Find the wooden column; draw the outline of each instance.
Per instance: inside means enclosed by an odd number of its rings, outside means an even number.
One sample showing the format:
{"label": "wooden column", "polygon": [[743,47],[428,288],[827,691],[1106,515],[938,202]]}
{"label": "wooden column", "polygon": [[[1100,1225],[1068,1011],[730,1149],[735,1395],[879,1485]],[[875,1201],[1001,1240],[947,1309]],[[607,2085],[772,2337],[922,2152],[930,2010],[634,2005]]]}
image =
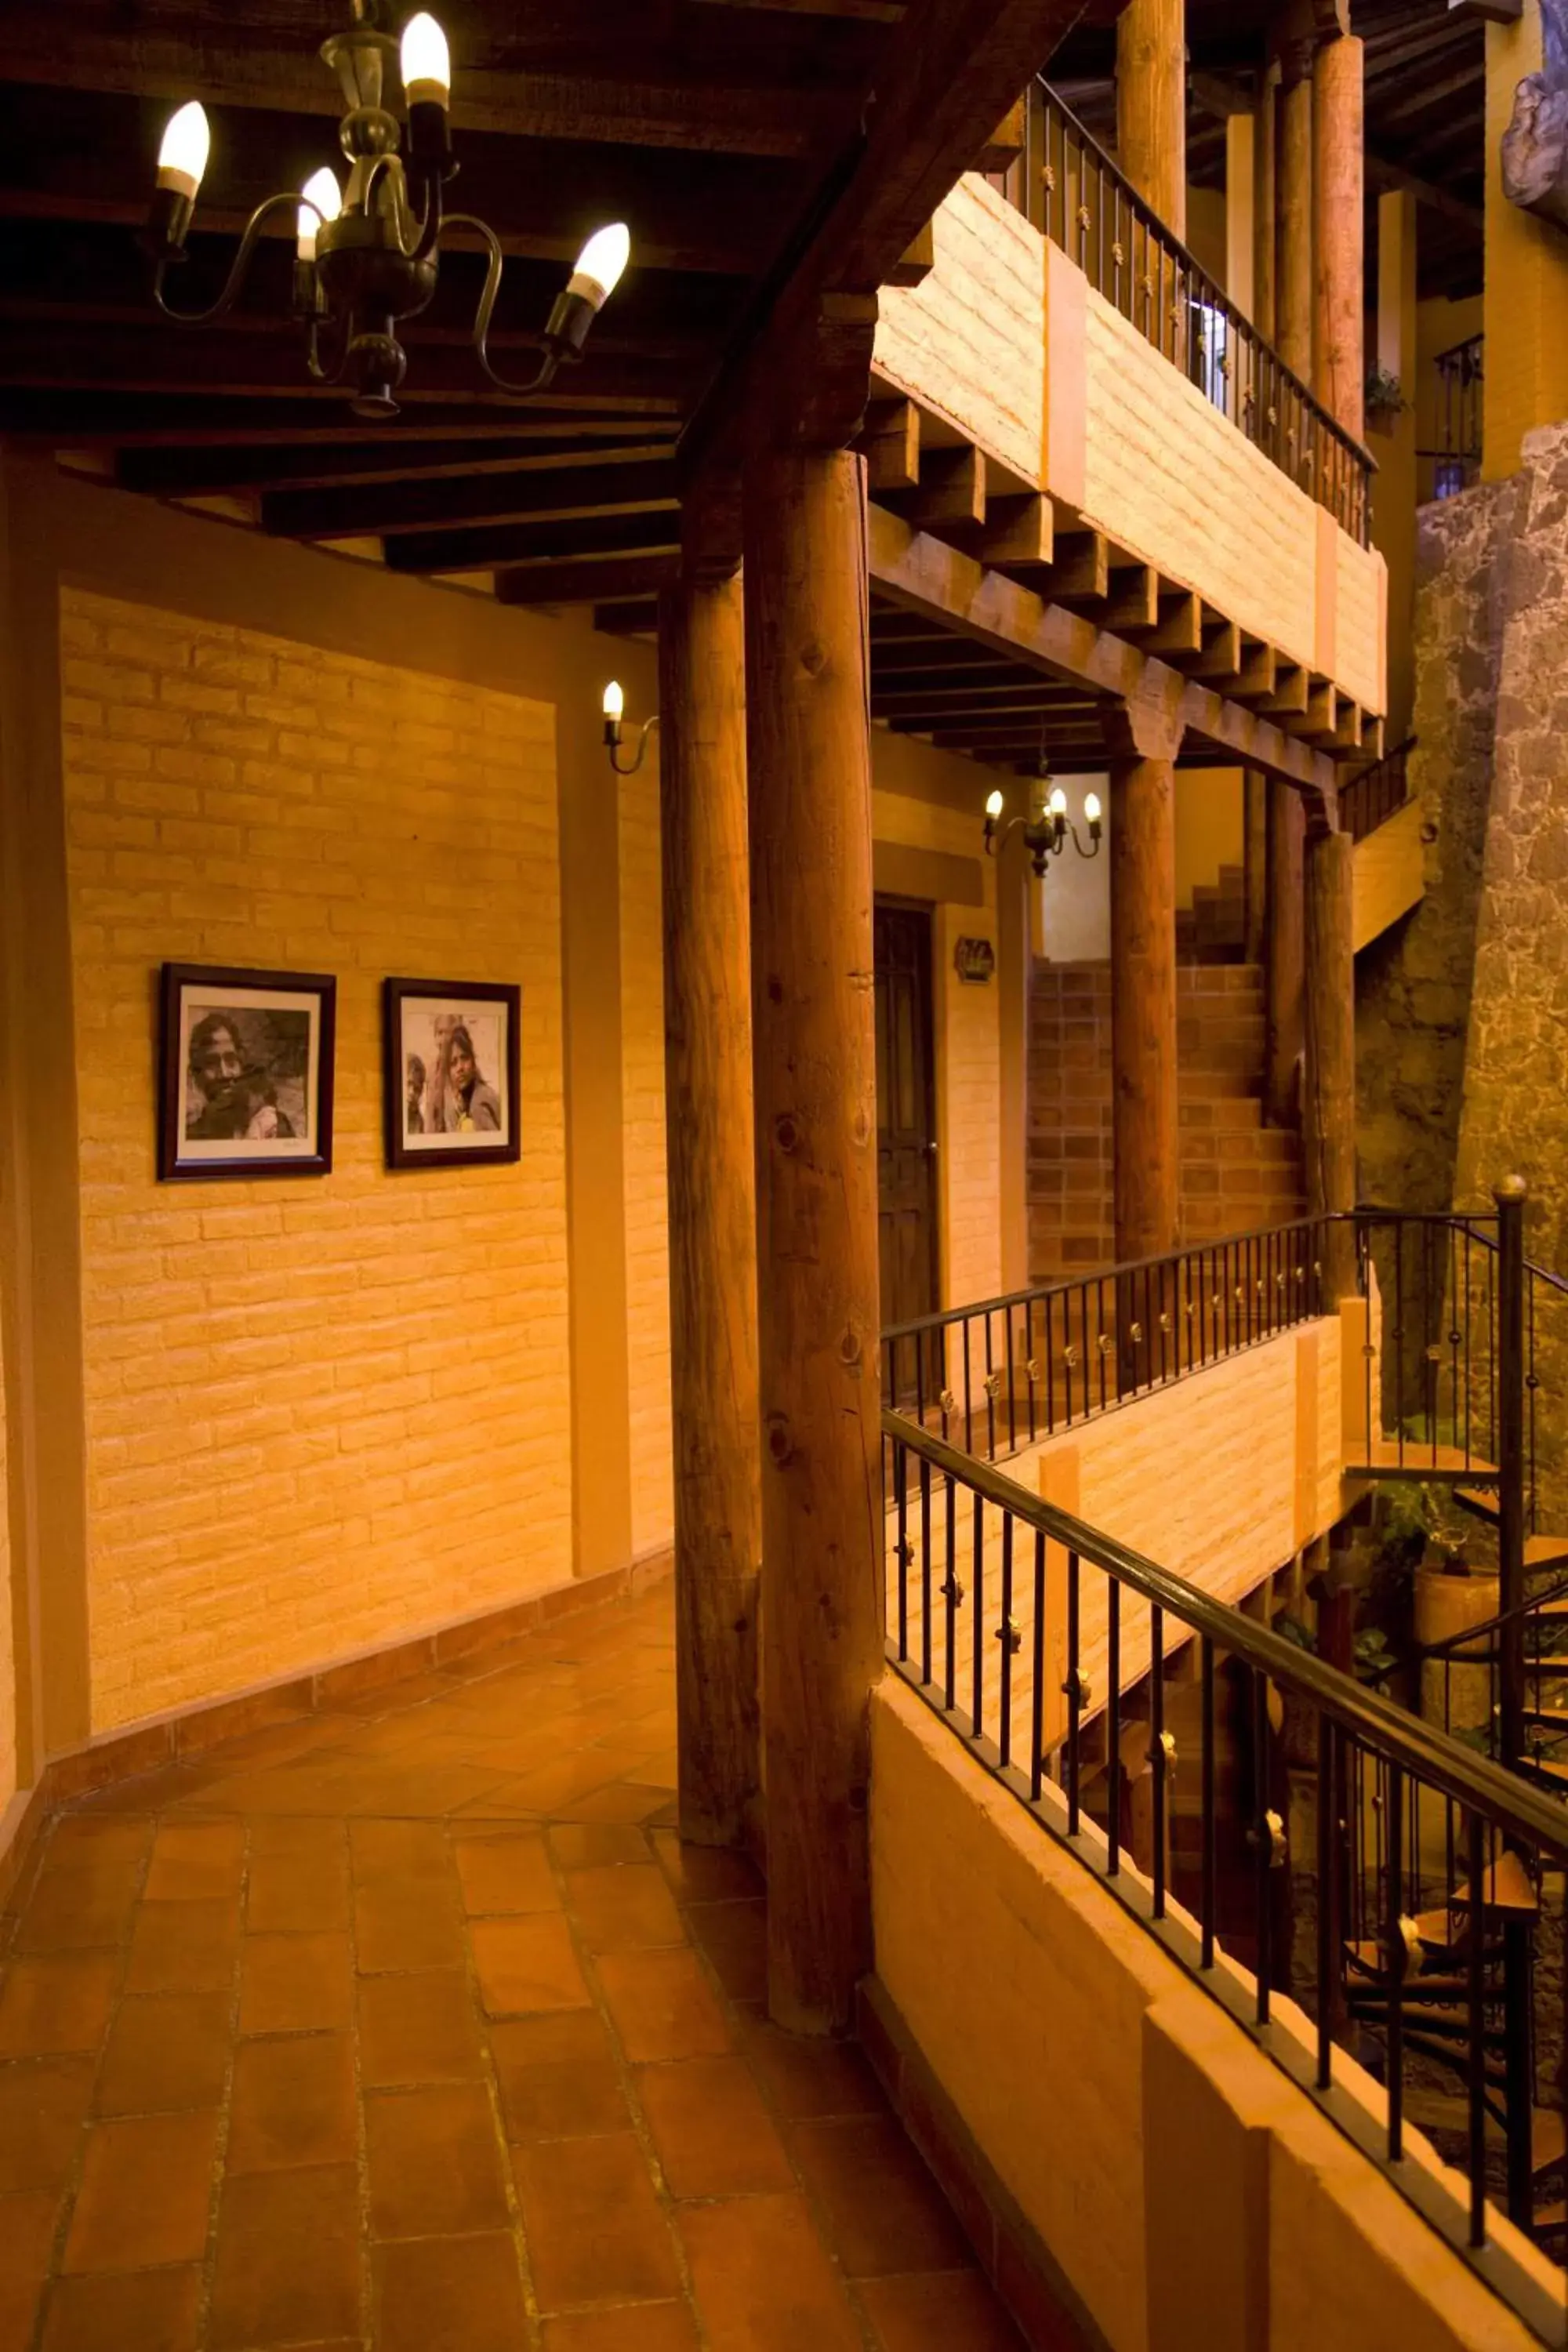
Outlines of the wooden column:
{"label": "wooden column", "polygon": [[1294,44],[1284,58],[1279,120],[1277,201],[1277,253],[1275,343],[1281,358],[1309,387],[1312,381],[1314,287],[1312,242],[1313,235],[1313,95],[1310,49]]}
{"label": "wooden column", "polygon": [[1180,742],[1180,725],[1140,723],[1139,715],[1128,711],[1110,730],[1110,821],[1115,1255],[1120,1263],[1168,1254],[1176,1247],[1179,1225],[1175,920],[1174,757]]}
{"label": "wooden column", "polygon": [[1174,234],[1184,242],[1186,205],[1184,0],[1128,0],[1117,21],[1117,160],[1138,193]]}
{"label": "wooden column", "polygon": [[[1322,832],[1311,838],[1306,856],[1306,1015],[1307,1066],[1305,1135],[1309,1213],[1317,1216],[1349,1211],[1355,1206],[1355,1072],[1354,1066],[1353,845],[1348,834]],[[1349,1224],[1332,1230],[1324,1260],[1330,1302],[1352,1295],[1355,1287],[1353,1234]]]}
{"label": "wooden column", "polygon": [[1256,147],[1257,120],[1253,110],[1234,112],[1226,121],[1226,296],[1246,316],[1256,320],[1256,263],[1258,246],[1256,214],[1258,182]]}
{"label": "wooden column", "polygon": [[769,1878],[769,2000],[773,2018],[793,2031],[830,2032],[848,2025],[855,1983],[869,1964],[868,1696],[882,1662],[879,1277],[864,463],[854,456],[796,450],[752,458],[745,483],[744,583],[751,834],[763,1513],[763,1722]]}
{"label": "wooden column", "polygon": [[1363,42],[1352,36],[1329,40],[1317,53],[1313,82],[1315,310],[1313,387],[1319,402],[1358,441],[1363,436],[1364,415],[1364,152]]}
{"label": "wooden column", "polygon": [[1279,70],[1272,63],[1265,71],[1256,110],[1254,145],[1255,189],[1253,220],[1255,244],[1253,276],[1253,321],[1263,340],[1272,343],[1276,331]]}
{"label": "wooden column", "polygon": [[671,1366],[675,1514],[679,1825],[682,1837],[705,1845],[738,1843],[759,1784],[757,1624],[761,1513],[757,1391],[755,1182],[752,1109],[750,929],[742,598],[739,577],[712,584],[689,580],[662,593],[659,609],[660,750]]}
{"label": "wooden column", "polygon": [[1246,770],[1243,776],[1243,860],[1245,903],[1244,961],[1249,964],[1262,963],[1267,932],[1268,887],[1267,825],[1268,779],[1257,770]]}
{"label": "wooden column", "polygon": [[1300,1116],[1300,1063],[1303,1048],[1304,924],[1304,807],[1298,793],[1273,779],[1267,786],[1266,844],[1268,911],[1264,939],[1266,1034],[1264,1106],[1266,1120],[1277,1126],[1295,1125]]}

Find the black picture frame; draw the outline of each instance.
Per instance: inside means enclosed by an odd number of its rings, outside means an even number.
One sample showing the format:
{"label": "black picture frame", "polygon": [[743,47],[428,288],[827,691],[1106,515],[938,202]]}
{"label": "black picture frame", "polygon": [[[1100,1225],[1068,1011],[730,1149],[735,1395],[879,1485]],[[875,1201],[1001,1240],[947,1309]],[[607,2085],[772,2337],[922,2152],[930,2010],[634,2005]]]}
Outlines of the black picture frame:
{"label": "black picture frame", "polygon": [[[444,1169],[515,1163],[521,1159],[521,987],[517,984],[390,976],[384,982],[384,1098],[385,1161],[389,1170]],[[452,1098],[431,1067],[432,1054],[440,1051],[426,1035],[441,1021],[454,1021],[461,1030],[489,1032],[488,1045],[470,1036],[475,1073],[460,1131],[447,1126]],[[479,1124],[468,1125],[468,1106],[480,1104]],[[418,1063],[420,1095],[416,1102],[413,1066]],[[496,1041],[493,1024],[499,1017],[503,1034]]]}
{"label": "black picture frame", "polygon": [[[212,1181],[326,1174],[331,1171],[336,979],[331,975],[168,962],[161,970],[157,1095],[157,1175],[161,1181]],[[190,1048],[204,1019],[216,1022],[216,1036],[227,1027],[233,1056],[243,1066],[237,1076],[221,1082],[199,1111],[192,1095],[197,1080]],[[223,1127],[244,1118],[243,1130],[224,1134]],[[196,1130],[205,1119],[212,1130],[204,1136]]]}

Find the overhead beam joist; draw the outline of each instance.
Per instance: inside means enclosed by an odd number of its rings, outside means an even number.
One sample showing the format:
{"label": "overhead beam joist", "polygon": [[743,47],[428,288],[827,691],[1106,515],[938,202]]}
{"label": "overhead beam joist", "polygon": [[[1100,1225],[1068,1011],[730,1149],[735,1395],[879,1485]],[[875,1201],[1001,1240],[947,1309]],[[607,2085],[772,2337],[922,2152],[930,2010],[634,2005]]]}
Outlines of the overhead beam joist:
{"label": "overhead beam joist", "polygon": [[1132,705],[1157,701],[1173,719],[1247,764],[1275,775],[1331,809],[1335,786],[1334,766],[1326,754],[1292,739],[1266,718],[1230,701],[1123,641],[928,535],[917,533],[899,518],[874,505],[868,511],[869,578],[876,591],[1070,685]]}
{"label": "overhead beam joist", "polygon": [[676,478],[668,451],[611,448],[591,461],[565,464],[552,458],[522,461],[516,468],[427,481],[276,491],[261,498],[261,526],[271,535],[313,540],[399,533],[421,530],[453,530],[465,524],[500,525],[533,519],[606,512],[629,513],[653,506],[676,507]]}

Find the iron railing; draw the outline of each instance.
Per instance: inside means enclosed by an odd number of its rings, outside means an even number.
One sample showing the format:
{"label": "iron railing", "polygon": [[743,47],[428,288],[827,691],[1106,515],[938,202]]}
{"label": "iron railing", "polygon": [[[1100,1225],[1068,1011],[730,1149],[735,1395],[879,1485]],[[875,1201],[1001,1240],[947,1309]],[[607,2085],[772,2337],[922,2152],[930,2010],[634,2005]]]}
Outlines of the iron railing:
{"label": "iron railing", "polygon": [[[1568,1819],[1539,1791],[1250,1619],[889,1410],[883,1412],[891,1660],[965,1744],[1241,2021],[1456,2244],[1467,2248],[1547,2342],[1565,2342],[1563,2302],[1494,2238],[1488,2199],[1503,2199],[1513,2220],[1530,2227],[1541,2173],[1533,2139],[1538,2095],[1560,2119],[1562,2100],[1536,2074],[1528,1941],[1510,1926],[1538,1902],[1543,1873],[1568,1870]],[[1316,1767],[1289,1787],[1270,1695]],[[1468,2179],[1463,2191],[1406,2137],[1416,2126]],[[1310,1817],[1310,1870],[1292,1870],[1289,1822]],[[1383,2106],[1353,2086],[1352,2050],[1383,2080]],[[1305,2032],[1275,2002],[1288,1992],[1310,2021]],[[1429,2088],[1434,2066],[1460,2097]]]}
{"label": "iron railing", "polygon": [[925,1428],[993,1460],[1166,1384],[1323,1313],[1325,1221],[1302,1221],[1206,1243],[1176,1253],[933,1314],[889,1328],[883,1335],[883,1395]]}
{"label": "iron railing", "polygon": [[1438,355],[1434,364],[1436,372],[1436,446],[1417,450],[1418,457],[1432,464],[1431,497],[1438,500],[1457,494],[1478,481],[1483,451],[1484,336],[1479,333]]}
{"label": "iron railing", "polygon": [[1386,754],[1384,759],[1363,769],[1341,786],[1338,797],[1341,825],[1355,843],[1361,841],[1389,819],[1410,800],[1408,761],[1416,740],[1413,735]]}
{"label": "iron railing", "polygon": [[1370,546],[1373,457],[1323,407],[1183,244],[1133,189],[1112,160],[1043,79],[1038,105],[1028,109],[1028,148],[1024,160],[1025,210],[1031,207],[1037,184],[1044,190],[1039,224],[1081,268],[1094,287],[1289,478],[1328,510],[1358,543]]}

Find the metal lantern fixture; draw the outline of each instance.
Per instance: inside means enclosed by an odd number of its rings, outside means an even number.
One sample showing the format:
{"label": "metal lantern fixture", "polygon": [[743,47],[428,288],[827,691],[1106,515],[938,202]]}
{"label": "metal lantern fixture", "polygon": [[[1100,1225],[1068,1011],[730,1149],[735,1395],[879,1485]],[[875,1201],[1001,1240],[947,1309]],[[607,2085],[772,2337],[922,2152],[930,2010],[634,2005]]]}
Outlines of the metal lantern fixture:
{"label": "metal lantern fixture", "polygon": [[612,769],[617,775],[628,776],[637,772],[642,766],[653,731],[659,726],[659,716],[657,711],[640,724],[634,755],[624,764],[619,755],[625,734],[624,709],[625,701],[623,689],[617,681],[612,680],[605,688],[603,697],[604,740]]}
{"label": "metal lantern fixture", "polygon": [[[372,419],[391,417],[407,362],[397,328],[426,308],[435,293],[443,230],[462,226],[480,237],[489,258],[473,326],[474,352],[489,381],[505,394],[522,398],[547,386],[562,362],[579,359],[593,320],[622,275],[630,253],[626,225],[606,225],[590,236],[544,327],[538,368],[526,383],[508,382],[491,363],[486,349],[504,264],[497,233],[475,215],[444,213],[442,189],[456,171],[449,129],[450,68],[447,37],[431,15],[412,16],[398,43],[377,26],[378,0],[352,0],[353,25],[323,43],[321,55],[338,76],[347,105],[338,133],[349,166],[346,188],[326,166],[312,174],[302,191],[276,194],[258,205],[247,224],[222,293],[208,309],[184,312],[164,299],[166,273],[185,257],[185,242],[211,146],[206,112],[196,100],[181,107],[165,128],[144,241],[153,262],[153,296],[162,310],[181,324],[205,324],[224,317],[237,301],[265,224],[279,211],[296,215],[293,311],[305,329],[307,368],[317,383],[349,384],[356,415]],[[388,77],[401,78],[406,114],[407,152],[400,152],[403,127],[384,101]]]}
{"label": "metal lantern fixture", "polygon": [[998,787],[988,797],[985,809],[984,841],[986,855],[995,855],[997,838],[1004,840],[1016,829],[1021,829],[1036,876],[1044,878],[1050,858],[1062,855],[1069,838],[1078,855],[1089,860],[1099,855],[1103,833],[1101,804],[1095,793],[1086,794],[1082,810],[1090,842],[1086,848],[1075,824],[1068,820],[1066,791],[1053,782],[1042,756],[1039,773],[1030,781],[1028,812],[1001,825],[1005,798]]}

